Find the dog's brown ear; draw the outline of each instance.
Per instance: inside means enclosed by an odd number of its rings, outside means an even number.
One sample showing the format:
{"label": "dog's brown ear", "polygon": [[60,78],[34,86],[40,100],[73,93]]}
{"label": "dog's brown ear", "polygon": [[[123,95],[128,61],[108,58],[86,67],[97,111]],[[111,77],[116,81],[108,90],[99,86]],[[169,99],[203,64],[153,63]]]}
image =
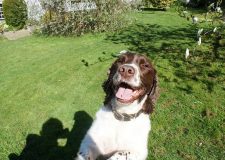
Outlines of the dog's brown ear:
{"label": "dog's brown ear", "polygon": [[143,106],[143,109],[145,113],[149,114],[153,112],[155,104],[159,96],[158,81],[156,74],[153,79],[152,85],[149,94],[148,92],[148,96]]}
{"label": "dog's brown ear", "polygon": [[116,70],[116,62],[114,62],[109,70],[108,69],[107,76],[108,76],[106,80],[103,82],[102,87],[105,93],[105,96],[104,105],[107,105],[110,101],[113,95],[113,87],[112,89],[113,83],[113,75],[115,74]]}
{"label": "dog's brown ear", "polygon": [[104,105],[107,105],[110,101],[111,98],[113,94],[111,93],[113,93],[113,89],[111,88],[112,84],[111,86],[112,82],[109,78],[108,76],[108,79],[103,82],[102,87],[105,93]]}
{"label": "dog's brown ear", "polygon": [[151,93],[150,91],[149,97],[151,100],[153,104],[155,104],[159,96],[158,80],[158,79],[156,75],[155,76],[153,80],[153,83]]}

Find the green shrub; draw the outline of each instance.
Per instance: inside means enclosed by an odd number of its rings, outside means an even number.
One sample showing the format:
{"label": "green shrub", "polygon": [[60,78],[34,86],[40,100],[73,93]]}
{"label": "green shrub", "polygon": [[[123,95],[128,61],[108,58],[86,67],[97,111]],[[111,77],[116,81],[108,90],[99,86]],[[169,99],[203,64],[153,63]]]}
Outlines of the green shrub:
{"label": "green shrub", "polygon": [[[67,10],[63,2],[66,2],[62,0],[57,0],[55,1],[51,0],[45,1],[47,0],[42,0],[42,6],[45,10],[45,13],[42,19],[43,26],[42,29],[42,33],[46,35],[61,35],[65,36],[70,35],[80,35],[89,32],[99,32],[117,30],[127,25],[126,15],[125,13],[130,8],[124,3],[120,0],[91,0],[81,1],[87,3],[95,3],[95,9],[87,9],[71,11]],[[74,5],[79,4],[79,1]]]}
{"label": "green shrub", "polygon": [[170,7],[170,5],[176,0],[145,0],[146,5],[147,4],[151,4],[153,7],[162,8],[166,8]]}
{"label": "green shrub", "polygon": [[19,29],[23,28],[27,19],[27,8],[26,4],[24,0],[4,0],[3,3],[3,10],[6,23],[11,26],[15,27]]}
{"label": "green shrub", "polygon": [[6,31],[9,31],[10,30],[10,26],[9,26],[4,22],[6,21],[2,21],[2,23],[0,20],[0,34],[2,34]]}

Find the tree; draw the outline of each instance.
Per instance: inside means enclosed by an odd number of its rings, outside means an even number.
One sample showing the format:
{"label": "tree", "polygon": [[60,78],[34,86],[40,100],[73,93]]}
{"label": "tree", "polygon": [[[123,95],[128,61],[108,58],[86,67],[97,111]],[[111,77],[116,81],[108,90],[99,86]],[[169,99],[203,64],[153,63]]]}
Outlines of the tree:
{"label": "tree", "polygon": [[[221,47],[225,47],[225,14],[222,9],[221,5],[223,4],[223,0],[216,0],[213,2],[209,3],[206,7],[206,12],[197,15],[192,12],[188,10],[187,5],[191,1],[187,0],[186,6],[182,3],[179,2],[181,1],[177,1],[177,3],[179,15],[183,17],[192,22],[192,24],[196,29],[196,44],[193,48],[192,52],[194,53],[197,48],[201,45],[202,45],[202,41],[209,43],[212,47],[212,52],[214,56],[213,58],[215,59],[220,57],[219,52],[219,48]],[[190,55],[189,54],[189,49],[186,50],[186,55]],[[209,0],[205,0],[204,2],[210,2]],[[200,5],[201,0],[197,1]]]}
{"label": "tree", "polygon": [[23,28],[27,19],[27,6],[24,0],[4,0],[3,3],[3,10],[6,23],[11,26],[16,27],[19,29]]}

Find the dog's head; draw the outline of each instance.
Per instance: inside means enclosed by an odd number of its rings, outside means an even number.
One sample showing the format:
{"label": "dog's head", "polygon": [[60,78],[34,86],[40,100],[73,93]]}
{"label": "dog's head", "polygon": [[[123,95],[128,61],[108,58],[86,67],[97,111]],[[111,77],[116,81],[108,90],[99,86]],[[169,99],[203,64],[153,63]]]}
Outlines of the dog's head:
{"label": "dog's head", "polygon": [[157,95],[156,90],[157,84],[156,71],[150,61],[146,56],[132,53],[131,52],[127,52],[120,55],[117,60],[113,63],[109,71],[108,79],[103,83],[103,88],[106,94],[104,104],[107,105],[112,102],[112,98],[118,104],[126,106],[135,102],[141,102],[144,98],[145,101],[142,108],[145,113],[150,113],[153,111],[153,107],[156,100]]}

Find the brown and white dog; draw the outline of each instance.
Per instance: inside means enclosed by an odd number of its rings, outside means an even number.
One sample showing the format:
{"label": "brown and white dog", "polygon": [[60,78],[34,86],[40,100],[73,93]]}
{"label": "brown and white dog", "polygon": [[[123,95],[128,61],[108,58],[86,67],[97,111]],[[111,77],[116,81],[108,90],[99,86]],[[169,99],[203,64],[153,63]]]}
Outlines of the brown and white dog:
{"label": "brown and white dog", "polygon": [[156,88],[157,86],[156,71],[150,61],[146,56],[132,53],[127,51],[125,53],[121,54],[117,60],[112,64],[108,78],[103,84],[103,88],[106,94],[104,105],[96,114],[96,118],[87,133],[81,144],[79,152],[76,160],[94,160],[98,159],[119,160],[146,160],[148,153],[147,145],[148,141],[148,135],[151,128],[149,114],[153,111],[153,107],[156,99]]}

